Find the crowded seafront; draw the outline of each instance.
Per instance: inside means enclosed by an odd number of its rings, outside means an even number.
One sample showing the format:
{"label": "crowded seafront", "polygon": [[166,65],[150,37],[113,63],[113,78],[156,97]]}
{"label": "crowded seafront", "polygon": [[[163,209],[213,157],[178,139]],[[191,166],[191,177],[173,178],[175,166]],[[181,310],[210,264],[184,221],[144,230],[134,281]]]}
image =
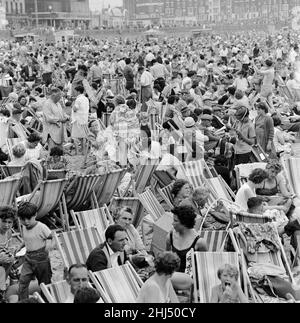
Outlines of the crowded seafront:
{"label": "crowded seafront", "polygon": [[221,33],[211,30],[174,34],[156,30],[139,32],[128,38],[119,34],[73,37],[63,42],[55,42],[26,38],[19,40],[8,38],[0,40],[0,303],[190,303],[296,303],[300,301],[300,256],[299,252],[300,216],[299,160],[300,156],[300,65],[299,34],[291,27],[272,32],[250,31]]}

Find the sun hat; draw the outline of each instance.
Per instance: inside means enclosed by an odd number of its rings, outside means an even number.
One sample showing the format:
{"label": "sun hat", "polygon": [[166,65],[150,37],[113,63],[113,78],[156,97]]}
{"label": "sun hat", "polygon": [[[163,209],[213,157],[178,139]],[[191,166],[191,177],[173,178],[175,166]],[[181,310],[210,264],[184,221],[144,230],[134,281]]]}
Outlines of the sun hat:
{"label": "sun hat", "polygon": [[190,128],[194,127],[196,123],[195,121],[192,117],[188,117],[184,120],[184,124],[186,128]]}

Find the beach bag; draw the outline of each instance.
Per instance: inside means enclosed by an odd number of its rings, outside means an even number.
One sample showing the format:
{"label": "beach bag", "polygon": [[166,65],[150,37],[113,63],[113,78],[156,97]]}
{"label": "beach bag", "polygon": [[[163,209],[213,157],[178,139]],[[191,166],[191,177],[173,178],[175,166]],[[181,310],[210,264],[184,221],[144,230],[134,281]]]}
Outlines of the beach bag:
{"label": "beach bag", "polygon": [[295,291],[291,283],[277,276],[272,276],[266,275],[258,284],[269,296],[279,298],[287,299],[287,294],[290,294],[294,296],[295,299]]}

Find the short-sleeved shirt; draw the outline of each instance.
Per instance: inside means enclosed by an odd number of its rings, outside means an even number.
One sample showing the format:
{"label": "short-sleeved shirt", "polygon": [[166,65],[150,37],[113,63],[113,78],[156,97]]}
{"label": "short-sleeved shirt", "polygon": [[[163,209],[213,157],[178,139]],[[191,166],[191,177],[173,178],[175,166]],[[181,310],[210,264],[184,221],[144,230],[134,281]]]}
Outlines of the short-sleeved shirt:
{"label": "short-sleeved shirt", "polygon": [[[256,136],[254,125],[250,122],[246,123],[241,123],[239,122],[237,126],[237,128],[242,134],[245,138],[250,139],[254,139]],[[235,153],[239,155],[244,154],[250,153],[252,149],[251,145],[250,145],[244,141],[238,139],[236,144],[235,147]]]}
{"label": "short-sleeved shirt", "polygon": [[40,222],[36,222],[38,223],[32,228],[28,230],[27,228],[23,226],[23,237],[25,244],[27,252],[35,251],[46,247],[46,242],[49,237],[51,234],[51,230],[44,224]]}

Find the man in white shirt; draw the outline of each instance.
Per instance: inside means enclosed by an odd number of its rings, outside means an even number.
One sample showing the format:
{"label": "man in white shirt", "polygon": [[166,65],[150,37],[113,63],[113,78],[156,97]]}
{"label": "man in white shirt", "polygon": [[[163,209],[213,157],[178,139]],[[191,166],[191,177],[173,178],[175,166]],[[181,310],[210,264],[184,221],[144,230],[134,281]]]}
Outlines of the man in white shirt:
{"label": "man in white shirt", "polygon": [[141,110],[142,112],[146,112],[147,111],[147,107],[146,102],[148,102],[152,96],[152,85],[154,80],[152,74],[143,67],[139,67],[138,70],[139,74],[141,75],[140,79],[141,89],[141,99],[142,105]]}
{"label": "man in white shirt", "polygon": [[77,265],[73,265],[69,268],[68,273],[67,281],[70,286],[70,289],[69,294],[66,299],[64,303],[73,303],[74,301],[74,296],[76,292],[79,288],[86,287],[88,286],[89,279],[88,275],[88,271],[86,265],[82,264],[75,264]]}
{"label": "man in white shirt", "polygon": [[228,48],[224,45],[222,49],[220,51],[220,56],[223,61],[227,66],[228,63],[228,58],[227,60],[228,55],[229,51],[228,53]]}
{"label": "man in white shirt", "polygon": [[155,58],[155,57],[151,50],[149,50],[149,51],[145,58],[146,67],[148,67],[152,62]]}

